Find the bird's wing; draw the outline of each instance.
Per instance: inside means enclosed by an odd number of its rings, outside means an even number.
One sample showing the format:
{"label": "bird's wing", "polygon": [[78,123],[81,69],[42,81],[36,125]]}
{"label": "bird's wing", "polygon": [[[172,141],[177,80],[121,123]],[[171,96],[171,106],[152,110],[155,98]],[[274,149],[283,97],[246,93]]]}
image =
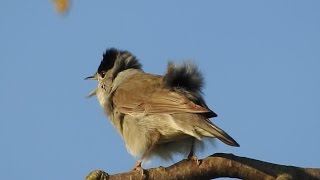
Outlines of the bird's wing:
{"label": "bird's wing", "polygon": [[133,77],[129,78],[118,86],[112,97],[114,107],[118,109],[122,113],[128,114],[135,113],[145,113],[149,114],[164,113],[180,113],[184,112],[193,113],[211,113],[211,110],[198,104],[197,104],[189,99],[183,94],[176,91],[165,88],[162,84],[163,80],[163,76],[157,76],[149,74],[144,74],[140,73],[142,74],[137,74]]}

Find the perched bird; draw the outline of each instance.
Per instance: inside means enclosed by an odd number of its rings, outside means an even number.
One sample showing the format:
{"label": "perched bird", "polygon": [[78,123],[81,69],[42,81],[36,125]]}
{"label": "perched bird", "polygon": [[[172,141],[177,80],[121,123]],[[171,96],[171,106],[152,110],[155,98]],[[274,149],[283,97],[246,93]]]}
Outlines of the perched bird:
{"label": "perched bird", "polygon": [[129,52],[112,48],[106,50],[96,74],[85,79],[93,79],[98,81],[98,87],[87,96],[96,95],[101,106],[107,116],[125,142],[128,152],[133,155],[140,158],[134,169],[141,168],[141,163],[154,155],[166,160],[171,159],[174,154],[181,154],[188,155],[188,158],[195,158],[194,153],[196,146],[201,146],[203,138],[217,138],[228,145],[239,147],[238,143],[224,131],[212,123],[209,119],[218,116],[213,111],[208,108],[202,96],[203,77],[197,66],[189,62],[179,65],[168,62],[167,72],[163,76],[146,73],[142,70],[142,67],[137,58]]}

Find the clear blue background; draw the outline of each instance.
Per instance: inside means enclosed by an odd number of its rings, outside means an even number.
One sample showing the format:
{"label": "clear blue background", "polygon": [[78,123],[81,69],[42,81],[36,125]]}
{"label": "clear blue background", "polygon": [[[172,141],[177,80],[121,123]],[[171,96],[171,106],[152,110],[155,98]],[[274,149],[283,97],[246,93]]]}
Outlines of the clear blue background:
{"label": "clear blue background", "polygon": [[[50,0],[21,1],[0,0],[0,175],[0,179],[44,179],[48,180],[65,179],[83,179],[92,169],[102,169],[110,173],[127,171],[132,168],[136,160],[127,153],[123,142],[104,115],[95,98],[86,99],[85,95],[96,86],[94,81],[83,81],[84,77],[91,75],[95,72],[100,62],[102,54],[107,47],[115,47],[131,51],[140,59],[145,71],[158,74],[165,73],[167,61],[191,59],[198,63],[206,78],[205,97],[208,105],[220,116],[213,121],[240,142],[241,148],[233,148],[217,142],[216,148],[210,148],[198,156],[201,158],[217,152],[226,152],[281,164],[309,167],[320,167],[320,161],[320,114],[320,1],[293,1],[289,0],[271,1],[165,1],[158,2],[142,1],[73,1],[72,7],[68,15],[62,16],[56,13]],[[147,167],[172,164],[153,160]]]}

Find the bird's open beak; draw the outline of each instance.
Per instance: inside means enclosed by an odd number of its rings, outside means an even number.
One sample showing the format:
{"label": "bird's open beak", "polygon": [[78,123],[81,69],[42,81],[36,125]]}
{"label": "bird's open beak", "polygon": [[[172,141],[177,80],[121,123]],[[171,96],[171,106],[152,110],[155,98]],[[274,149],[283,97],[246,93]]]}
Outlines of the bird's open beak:
{"label": "bird's open beak", "polygon": [[[97,80],[97,73],[92,76],[87,77],[83,80]],[[96,93],[97,89],[92,90],[86,97],[89,98],[95,95],[96,95]]]}

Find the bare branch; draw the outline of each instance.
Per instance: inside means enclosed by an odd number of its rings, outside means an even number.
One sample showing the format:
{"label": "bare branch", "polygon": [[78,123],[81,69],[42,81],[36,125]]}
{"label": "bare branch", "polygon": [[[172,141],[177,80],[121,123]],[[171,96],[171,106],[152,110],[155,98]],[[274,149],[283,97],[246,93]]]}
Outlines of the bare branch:
{"label": "bare branch", "polygon": [[227,177],[254,180],[259,179],[294,180],[302,180],[300,179],[309,180],[320,180],[320,168],[304,168],[291,166],[279,165],[248,158],[236,156],[232,154],[217,153],[199,161],[199,162],[192,160],[183,160],[169,167],[162,167],[154,168],[138,171],[127,172],[118,174],[110,175],[103,171],[99,170],[92,171],[86,178],[86,180],[121,180],[123,179],[140,180],[207,180],[220,177]]}

